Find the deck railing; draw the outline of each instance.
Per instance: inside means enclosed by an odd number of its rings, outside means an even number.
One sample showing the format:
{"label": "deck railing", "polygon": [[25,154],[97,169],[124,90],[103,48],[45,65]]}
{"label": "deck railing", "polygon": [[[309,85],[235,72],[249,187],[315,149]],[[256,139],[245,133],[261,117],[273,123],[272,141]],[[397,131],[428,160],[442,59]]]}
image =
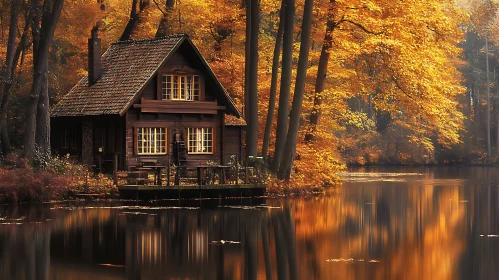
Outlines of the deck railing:
{"label": "deck railing", "polygon": [[142,160],[140,164],[127,172],[127,184],[132,185],[155,185],[169,187],[167,186],[190,185],[207,185],[222,184],[226,185],[251,184],[259,184],[265,182],[266,170],[260,158],[248,158],[244,165],[239,163],[238,157],[232,156],[228,163],[225,165],[210,163],[212,164],[201,164],[187,170],[189,175],[186,177],[181,177],[179,167],[172,164],[168,156],[166,165],[153,160],[149,161]]}

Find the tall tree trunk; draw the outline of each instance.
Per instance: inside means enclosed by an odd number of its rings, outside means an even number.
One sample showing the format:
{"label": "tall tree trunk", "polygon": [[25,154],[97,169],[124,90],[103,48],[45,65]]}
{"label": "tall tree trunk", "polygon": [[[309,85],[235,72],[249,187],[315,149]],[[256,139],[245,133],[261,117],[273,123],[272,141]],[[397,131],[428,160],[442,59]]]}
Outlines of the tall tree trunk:
{"label": "tall tree trunk", "polygon": [[35,143],[38,149],[38,152],[45,156],[50,155],[50,118],[49,105],[48,82],[48,61],[46,61],[45,69],[43,72],[42,85],[41,90],[39,96],[37,108],[36,127]]}
{"label": "tall tree trunk", "polygon": [[[132,0],[132,7],[129,20],[125,28],[125,29],[120,38],[120,41],[125,41],[131,39],[136,32],[139,25],[142,20],[144,20],[145,12],[149,7],[150,5],[150,0]],[[137,9],[137,5],[138,7],[138,12]]]}
{"label": "tall tree trunk", "polygon": [[279,65],[279,60],[285,21],[285,0],[282,0],[281,5],[280,16],[280,20],[278,29],[276,37],[276,41],[273,55],[272,72],[270,92],[269,102],[266,123],[263,141],[262,148],[262,156],[267,159],[270,140],[270,136],[272,128],[276,97],[277,93],[277,85]]}
{"label": "tall tree trunk", "polygon": [[373,119],[373,95],[371,92],[368,96],[368,119],[371,120]]}
{"label": "tall tree trunk", "polygon": [[258,58],[258,46],[259,24],[259,0],[253,0],[251,3],[251,26],[250,49],[249,84],[248,109],[248,113],[246,137],[246,156],[257,156],[258,134]]}
{"label": "tall tree trunk", "polygon": [[[9,99],[10,94],[10,90],[14,82],[15,78],[16,67],[17,66],[22,53],[23,55],[28,45],[27,41],[29,29],[32,18],[33,13],[29,12],[26,18],[25,23],[24,29],[14,54],[13,59],[10,70],[10,77],[4,85],[3,90],[3,94],[1,99],[0,108],[0,122],[1,130],[0,128],[3,155],[9,154],[11,148],[10,141],[9,131],[8,126],[8,117],[7,107]],[[14,32],[18,32],[15,29]],[[21,60],[21,66],[22,64],[22,58]]]}
{"label": "tall tree trunk", "polygon": [[164,37],[170,35],[171,35],[171,23],[172,11],[174,7],[175,1],[176,0],[166,0],[165,7],[165,11],[161,10],[163,14],[163,15],[160,21],[157,31],[155,35],[156,38]]}
{"label": "tall tree trunk", "polygon": [[[32,87],[30,91],[25,130],[24,155],[32,165],[33,161],[35,148],[36,122],[36,118],[38,105],[38,101],[43,85],[43,79],[46,75],[47,69],[49,49],[53,39],[55,28],[61,12],[64,0],[45,0],[43,7],[44,6],[38,45],[34,51],[34,67]],[[36,39],[34,37],[34,44]]]}
{"label": "tall tree trunk", "polygon": [[487,116],[486,114],[487,120],[487,151],[487,162],[490,162],[491,156],[491,130],[490,132],[491,127],[490,122],[491,122],[490,109],[491,109],[490,102],[490,85],[489,70],[489,66],[488,45],[488,30],[485,35],[485,45],[486,67],[486,71],[487,93]]}
{"label": "tall tree trunk", "polygon": [[326,30],[322,47],[321,54],[319,60],[318,70],[316,79],[315,88],[313,109],[310,118],[310,128],[305,137],[305,140],[310,142],[315,141],[315,133],[318,125],[319,125],[322,112],[321,113],[322,97],[322,93],[324,90],[326,81],[328,64],[330,55],[330,51],[332,46],[332,34],[337,25],[334,21],[334,4],[336,0],[330,0],[327,17]]}
{"label": "tall tree trunk", "polygon": [[480,90],[478,87],[474,92],[474,121],[476,125],[481,126],[480,107]]}
{"label": "tall tree trunk", "polygon": [[470,84],[467,89],[467,103],[466,101],[467,109],[467,119],[470,120],[471,120],[472,106],[472,101],[473,95],[472,91],[472,87]]}
{"label": "tall tree trunk", "polygon": [[15,54],[17,34],[18,18],[21,2],[20,0],[13,0],[11,4],[11,8],[7,49],[5,63],[2,68],[2,80],[4,81],[2,84],[2,102],[0,105],[0,128],[2,148],[3,155],[6,155],[10,150],[10,144],[7,126],[7,118],[6,105],[10,89],[14,79],[15,67],[17,64],[17,59],[15,62]]}
{"label": "tall tree trunk", "polygon": [[274,156],[271,167],[272,171],[277,172],[281,163],[284,147],[283,143],[285,142],[288,124],[289,106],[290,90],[292,74],[293,37],[295,6],[295,0],[285,0],[286,5],[285,8],[285,18],[283,39],[282,67],[278,114],[276,132],[276,139],[274,152]]}
{"label": "tall tree trunk", "polygon": [[245,67],[244,90],[244,118],[249,121],[249,89],[250,85],[249,81],[250,71],[250,53],[251,43],[250,45],[251,39],[251,0],[245,0],[246,21],[245,34],[246,38],[245,43]]}
{"label": "tall tree trunk", "polygon": [[311,27],[313,4],[313,0],[305,0],[304,9],[303,20],[301,34],[301,40],[300,49],[294,94],[289,126],[283,155],[278,174],[278,179],[289,179],[291,174],[296,147],[301,115],[307,69],[308,69],[308,61],[311,32]]}
{"label": "tall tree trunk", "polygon": [[499,156],[499,91],[496,90],[496,100],[495,104],[496,122],[496,154],[498,154]]}

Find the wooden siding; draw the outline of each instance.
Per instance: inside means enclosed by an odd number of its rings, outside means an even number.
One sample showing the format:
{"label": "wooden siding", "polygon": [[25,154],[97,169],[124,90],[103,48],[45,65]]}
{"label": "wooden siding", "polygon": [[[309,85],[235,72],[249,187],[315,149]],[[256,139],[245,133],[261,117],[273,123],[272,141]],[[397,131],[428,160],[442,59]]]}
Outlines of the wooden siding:
{"label": "wooden siding", "polygon": [[240,143],[242,139],[241,138],[241,127],[233,127],[227,126],[229,127],[225,127],[224,140],[224,151],[225,155],[236,155],[240,162],[241,160],[242,155],[241,152],[241,148]]}
{"label": "wooden siding", "polygon": [[134,104],[132,108],[140,108],[141,113],[171,113],[194,114],[217,114],[219,110],[224,110],[226,106],[218,106],[215,101],[184,101],[162,100],[153,100],[141,98],[140,104]]}
{"label": "wooden siding", "polygon": [[[220,153],[221,149],[220,142],[222,130],[220,126],[223,112],[216,115],[169,114],[160,114],[142,113],[137,109],[131,108],[126,115],[126,144],[127,166],[130,168],[137,166],[139,158],[155,159],[166,165],[168,162],[173,163],[174,140],[174,134],[182,134],[187,147],[188,143],[187,134],[187,128],[193,128],[210,127],[214,129],[214,149],[213,154],[187,154],[188,168],[194,168],[200,164],[204,164],[209,161],[221,163]],[[162,127],[166,128],[167,151],[167,155],[137,155],[135,150],[136,146],[136,129],[140,127]]]}

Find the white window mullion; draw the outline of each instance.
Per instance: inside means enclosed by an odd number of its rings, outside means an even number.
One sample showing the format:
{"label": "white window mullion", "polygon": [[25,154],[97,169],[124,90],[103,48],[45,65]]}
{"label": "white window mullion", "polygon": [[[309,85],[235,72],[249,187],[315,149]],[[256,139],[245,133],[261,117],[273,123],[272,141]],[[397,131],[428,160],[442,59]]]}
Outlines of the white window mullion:
{"label": "white window mullion", "polygon": [[157,151],[157,140],[158,142],[157,136],[158,138],[157,132],[157,128],[154,128],[154,151],[152,152],[157,153],[158,149]]}

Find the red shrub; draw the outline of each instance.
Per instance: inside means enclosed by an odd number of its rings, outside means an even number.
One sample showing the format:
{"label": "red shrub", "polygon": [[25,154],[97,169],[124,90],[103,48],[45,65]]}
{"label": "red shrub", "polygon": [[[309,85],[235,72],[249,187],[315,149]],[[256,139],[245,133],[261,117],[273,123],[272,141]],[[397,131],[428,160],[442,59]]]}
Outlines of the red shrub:
{"label": "red shrub", "polygon": [[0,168],[0,201],[10,202],[23,201],[34,201],[38,202],[64,198],[67,194],[71,183],[69,178],[58,175],[53,172],[45,170],[35,170],[28,166],[9,169]]}

